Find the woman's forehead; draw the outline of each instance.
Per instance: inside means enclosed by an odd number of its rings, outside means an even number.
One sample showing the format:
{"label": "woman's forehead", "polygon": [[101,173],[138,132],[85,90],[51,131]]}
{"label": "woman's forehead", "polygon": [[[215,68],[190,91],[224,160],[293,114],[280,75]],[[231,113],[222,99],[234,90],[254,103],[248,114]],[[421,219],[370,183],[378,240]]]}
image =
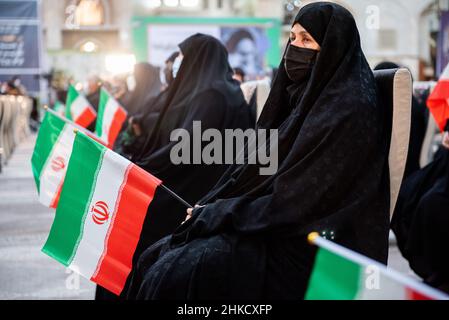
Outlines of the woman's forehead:
{"label": "woman's forehead", "polygon": [[301,25],[299,23],[295,23],[292,28],[291,31],[291,32],[296,33],[308,33],[306,29]]}

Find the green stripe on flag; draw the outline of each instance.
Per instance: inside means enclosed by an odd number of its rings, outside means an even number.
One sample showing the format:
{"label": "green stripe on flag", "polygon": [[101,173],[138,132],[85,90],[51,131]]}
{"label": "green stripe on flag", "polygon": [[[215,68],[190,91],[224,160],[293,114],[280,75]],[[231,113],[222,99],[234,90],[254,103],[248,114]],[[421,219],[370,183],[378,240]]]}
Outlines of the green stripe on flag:
{"label": "green stripe on flag", "polygon": [[97,136],[101,137],[102,135],[103,119],[106,106],[109,99],[109,95],[106,90],[102,88],[100,92],[100,98],[99,102],[97,118],[96,127],[95,131],[96,131]]}
{"label": "green stripe on flag", "polygon": [[360,286],[361,267],[357,264],[351,261],[333,253],[323,248],[320,248],[317,254],[313,271],[309,283],[305,298],[307,300],[351,300],[355,298],[359,290]]}
{"label": "green stripe on flag", "polygon": [[66,123],[64,120],[58,117],[50,112],[46,112],[43,120],[41,124],[31,160],[33,175],[39,192],[40,186],[40,176],[42,171],[45,166],[52,151]]}
{"label": "green stripe on flag", "polygon": [[78,132],[75,139],[72,152],[69,163],[55,218],[48,238],[42,250],[45,253],[68,267],[72,260],[82,236],[85,217],[89,209],[89,205],[93,192],[95,188],[96,180],[106,148],[80,132]]}
{"label": "green stripe on flag", "polygon": [[55,102],[54,109],[57,112],[61,111],[64,107],[65,107],[63,103],[58,100]]}
{"label": "green stripe on flag", "polygon": [[71,85],[69,85],[66,101],[66,106],[65,115],[68,119],[73,120],[72,118],[71,111],[71,106],[72,104],[78,96],[79,95],[76,89]]}

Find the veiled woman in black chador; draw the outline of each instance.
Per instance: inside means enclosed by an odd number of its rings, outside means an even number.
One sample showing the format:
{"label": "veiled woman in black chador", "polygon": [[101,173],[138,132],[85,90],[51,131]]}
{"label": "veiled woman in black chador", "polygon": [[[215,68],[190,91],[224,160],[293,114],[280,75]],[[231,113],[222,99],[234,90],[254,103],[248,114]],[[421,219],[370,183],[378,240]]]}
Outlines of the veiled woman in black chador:
{"label": "veiled woman in black chador", "polygon": [[[202,199],[186,221],[173,234],[159,241],[142,254],[127,293],[129,299],[172,299],[261,298],[300,299],[304,295],[316,251],[306,240],[308,233],[316,231],[329,239],[384,263],[387,259],[389,220],[389,195],[386,165],[387,148],[381,111],[377,105],[375,83],[372,72],[361,49],[358,31],[352,15],[341,6],[326,1],[307,5],[300,10],[294,22],[291,39],[288,44],[271,92],[258,123],[259,128],[279,130],[278,152],[279,156],[279,168],[276,174],[268,176],[259,175],[259,165],[235,165],[227,171],[214,188]],[[308,42],[318,43],[318,49],[313,49]]]}
{"label": "veiled woman in black chador", "polygon": [[[142,148],[130,156],[132,161],[158,178],[168,187],[189,203],[196,203],[214,186],[230,165],[223,162],[209,164],[201,163],[191,164],[187,163],[175,164],[171,158],[171,152],[174,146],[181,142],[172,141],[171,134],[176,130],[183,129],[190,134],[189,158],[191,162],[193,154],[192,147],[193,121],[201,121],[201,130],[216,129],[223,135],[226,129],[246,129],[254,127],[251,111],[244,98],[238,82],[232,78],[233,71],[229,64],[227,51],[220,41],[210,36],[196,33],[179,44],[181,54],[175,79],[166,91],[155,99],[143,122],[148,125],[146,139]],[[184,220],[186,207],[161,188],[158,188],[148,209],[133,261],[136,262],[142,252],[151,245],[163,237],[172,233]],[[202,148],[209,143],[204,142]]]}

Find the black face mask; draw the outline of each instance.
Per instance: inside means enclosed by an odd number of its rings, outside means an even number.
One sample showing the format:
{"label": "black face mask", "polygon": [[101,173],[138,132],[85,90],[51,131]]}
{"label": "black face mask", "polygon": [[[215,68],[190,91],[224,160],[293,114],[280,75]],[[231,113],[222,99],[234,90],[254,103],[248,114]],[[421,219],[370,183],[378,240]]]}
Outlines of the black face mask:
{"label": "black face mask", "polygon": [[313,49],[305,48],[298,47],[290,44],[287,49],[284,57],[285,61],[284,65],[288,76],[293,82],[297,83],[301,83],[309,78],[313,67],[315,63],[318,51]]}

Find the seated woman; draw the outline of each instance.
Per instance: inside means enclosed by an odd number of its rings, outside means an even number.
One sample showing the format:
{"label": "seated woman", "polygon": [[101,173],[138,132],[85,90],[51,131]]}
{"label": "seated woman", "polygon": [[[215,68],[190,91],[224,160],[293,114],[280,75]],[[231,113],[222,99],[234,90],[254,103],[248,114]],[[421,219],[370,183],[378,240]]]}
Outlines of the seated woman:
{"label": "seated woman", "polygon": [[412,270],[421,277],[428,284],[449,293],[449,258],[447,254],[447,245],[449,241],[449,209],[449,162],[449,121],[447,121],[442,146],[437,152],[433,161],[425,167],[411,174],[404,182],[400,192],[396,209],[393,216],[391,228],[395,233],[399,249],[403,255],[408,261]]}
{"label": "seated woman", "polygon": [[[172,148],[180,142],[171,140],[171,136],[175,129],[183,129],[193,138],[193,121],[201,121],[201,130],[216,129],[223,135],[226,129],[240,129],[245,130],[254,126],[250,110],[245,101],[238,82],[232,79],[233,71],[228,62],[228,56],[225,47],[216,39],[207,35],[197,34],[188,38],[179,45],[181,53],[174,64],[174,80],[166,92],[159,96],[162,106],[158,105],[155,119],[145,119],[153,124],[142,149],[131,157],[132,161],[158,178],[168,187],[189,203],[196,203],[214,186],[229,166],[223,163],[203,164],[202,162],[193,164],[185,163],[177,164],[171,160]],[[149,207],[134,257],[134,262],[143,251],[156,241],[173,232],[185,218],[186,207],[175,199],[165,190],[158,188]],[[193,157],[193,142],[190,142],[188,159]]]}
{"label": "seated woman", "polygon": [[161,109],[165,104],[168,93],[168,91],[164,91],[155,97],[150,98],[143,110],[129,118],[127,124],[123,128],[114,146],[114,151],[129,159],[135,155],[140,153],[146,141],[147,136],[148,136],[158,119]]}
{"label": "seated woman", "polygon": [[[165,82],[161,92],[156,95],[152,94],[146,95],[147,99],[142,100],[143,106],[129,117],[127,125],[122,128],[122,131],[114,148],[116,152],[127,158],[131,158],[134,154],[139,154],[145,143],[147,137],[157,121],[159,114],[163,106],[165,105],[168,94],[168,89],[174,80],[172,67],[175,60],[179,54],[179,52],[175,52],[165,61],[166,65],[163,71],[165,76]],[[155,81],[150,78],[150,83],[156,83]],[[148,88],[152,89],[154,86],[152,85]],[[141,89],[139,92],[144,93]],[[143,72],[138,73],[143,75]],[[146,90],[151,92],[153,90]]]}
{"label": "seated woman", "polygon": [[329,239],[383,263],[387,262],[389,222],[389,195],[386,166],[387,150],[381,111],[377,104],[374,76],[361,49],[358,30],[351,14],[341,6],[327,2],[318,2],[302,7],[292,26],[290,39],[270,94],[258,122],[258,128],[278,130],[279,137],[277,147],[280,166],[274,175],[259,175],[259,165],[234,165],[193,211],[189,210],[189,217],[172,235],[160,240],[142,254],[127,293],[128,299],[218,299],[222,298],[243,299],[299,299],[303,298],[317,249],[307,243],[307,235],[314,230]]}

